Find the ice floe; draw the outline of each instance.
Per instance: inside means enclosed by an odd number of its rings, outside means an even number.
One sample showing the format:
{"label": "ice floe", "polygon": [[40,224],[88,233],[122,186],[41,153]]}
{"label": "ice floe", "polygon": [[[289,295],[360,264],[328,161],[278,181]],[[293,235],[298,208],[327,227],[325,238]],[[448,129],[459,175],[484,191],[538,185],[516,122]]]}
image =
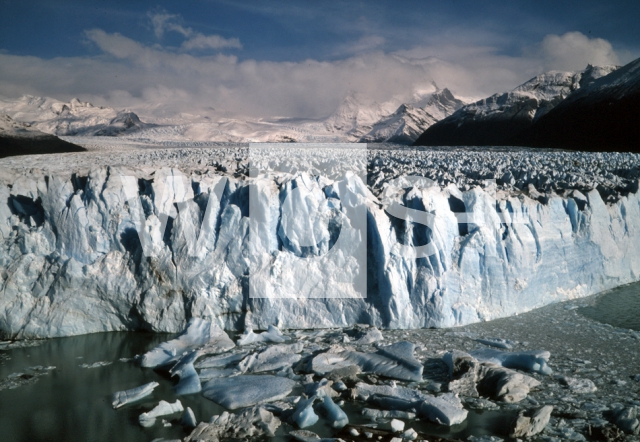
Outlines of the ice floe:
{"label": "ice floe", "polygon": [[154,389],[160,385],[156,382],[150,382],[150,383],[134,388],[127,390],[117,392],[113,394],[112,399],[112,407],[116,409],[121,407],[132,402],[137,401],[150,395],[151,395]]}
{"label": "ice floe", "polygon": [[296,382],[283,377],[267,375],[241,375],[230,378],[215,378],[208,381],[202,388],[202,395],[216,403],[230,410],[247,407],[281,399],[287,396],[292,390]]}
{"label": "ice floe", "polygon": [[154,425],[158,417],[163,416],[169,415],[180,412],[184,410],[182,405],[179,400],[172,404],[163,400],[161,400],[158,405],[148,412],[142,413],[139,417],[139,422],[141,426],[145,427],[149,427]]}
{"label": "ice floe", "polygon": [[221,353],[234,347],[235,345],[221,328],[213,323],[199,318],[191,318],[186,328],[179,337],[170,341],[164,343],[143,355],[141,362],[142,367],[149,367],[153,368],[165,365],[180,358],[184,353],[197,348],[205,346],[208,348],[207,353]]}

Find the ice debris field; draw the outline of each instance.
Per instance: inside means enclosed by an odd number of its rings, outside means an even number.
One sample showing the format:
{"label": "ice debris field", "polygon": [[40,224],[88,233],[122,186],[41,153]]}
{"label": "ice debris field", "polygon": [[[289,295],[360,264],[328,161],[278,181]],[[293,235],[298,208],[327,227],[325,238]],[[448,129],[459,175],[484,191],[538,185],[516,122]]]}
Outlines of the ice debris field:
{"label": "ice debris field", "polygon": [[[180,378],[174,389],[178,395],[197,393],[230,411],[212,417],[208,422],[199,421],[190,408],[184,409],[179,399],[172,403],[162,400],[155,407],[139,416],[139,425],[152,428],[160,417],[174,418],[181,414],[179,423],[192,431],[186,441],[273,436],[284,421],[292,429],[288,434],[299,441],[318,439],[316,434],[305,429],[317,424],[321,416],[328,427],[338,431],[351,423],[343,407],[346,399],[359,403],[359,412],[370,423],[349,428],[350,435],[371,438],[374,434],[395,434],[405,440],[415,440],[419,434],[412,428],[405,429],[405,423],[419,416],[422,420],[447,427],[463,424],[468,414],[460,397],[484,398],[509,404],[523,401],[531,390],[542,384],[526,372],[549,376],[552,372],[547,363],[551,353],[544,351],[505,352],[497,349],[485,348],[470,354],[458,350],[445,353],[440,362],[448,382],[447,392],[438,395],[440,384],[423,389],[423,362],[415,358],[416,345],[406,340],[385,344],[380,330],[361,325],[345,330],[298,331],[286,335],[274,326],[261,334],[249,329],[234,343],[223,330],[210,322],[199,318],[192,318],[179,336],[135,358],[142,366],[179,374]],[[519,413],[513,424],[512,436],[534,435],[542,431],[549,421],[553,405]],[[157,382],[114,393],[112,401],[114,410],[151,396]],[[365,383],[359,375],[367,375]]]}

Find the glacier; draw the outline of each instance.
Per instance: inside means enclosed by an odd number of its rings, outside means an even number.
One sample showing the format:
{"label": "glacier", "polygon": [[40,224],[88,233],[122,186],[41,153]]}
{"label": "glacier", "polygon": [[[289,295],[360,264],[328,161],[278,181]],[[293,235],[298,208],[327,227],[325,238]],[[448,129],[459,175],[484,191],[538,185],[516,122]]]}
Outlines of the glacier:
{"label": "glacier", "polygon": [[[289,167],[288,171],[251,177],[246,149],[147,149],[129,153],[89,153],[0,160],[0,333],[6,339],[43,338],[122,330],[182,331],[192,317],[207,320],[226,330],[266,330],[270,325],[285,329],[345,327],[362,322],[381,328],[451,327],[513,315],[554,302],[586,296],[640,279],[640,203],[637,156],[625,154],[441,151],[371,151],[366,159],[367,176],[345,173],[361,160],[348,151],[323,155],[317,151],[275,156]],[[253,265],[262,265],[278,284],[292,283],[299,291],[293,295],[261,298],[249,296]],[[296,220],[297,228],[307,228],[315,242],[311,245],[285,231],[282,214],[289,197],[321,215]],[[271,195],[258,200],[272,222],[260,231],[260,241],[252,241],[249,196],[253,188],[270,189]],[[329,253],[340,240],[346,252],[359,241],[366,243],[366,261],[341,254],[332,258],[331,267],[317,257]],[[365,225],[349,226],[349,207],[361,208],[366,217]],[[366,279],[365,297],[355,293],[348,275]],[[404,221],[385,210],[404,206],[416,222]],[[401,252],[405,246],[426,247],[426,256],[409,256]],[[432,176],[434,182],[402,180],[402,175]],[[317,165],[326,159],[330,164],[325,174],[318,173]],[[304,271],[290,271],[297,260],[304,263]],[[146,256],[140,238],[147,244],[150,255]],[[429,225],[419,223],[422,215]]]}

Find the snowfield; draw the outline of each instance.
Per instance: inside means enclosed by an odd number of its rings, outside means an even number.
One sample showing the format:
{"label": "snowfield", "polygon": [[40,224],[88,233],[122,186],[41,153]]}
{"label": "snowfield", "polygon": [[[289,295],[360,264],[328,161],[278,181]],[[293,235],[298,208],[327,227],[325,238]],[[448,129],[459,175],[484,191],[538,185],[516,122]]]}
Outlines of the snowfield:
{"label": "snowfield", "polygon": [[[504,149],[414,149],[388,145],[368,150],[294,145],[256,150],[246,145],[225,145],[205,148],[124,148],[86,153],[6,158],[0,161],[0,330],[5,338],[68,336],[92,332],[135,329],[178,332],[194,317],[204,318],[226,329],[307,328],[345,327],[360,323],[395,329],[457,326],[516,314],[554,302],[581,297],[640,279],[640,164],[638,155]],[[272,288],[270,299],[252,297],[252,284]],[[268,220],[252,235],[254,209]],[[359,296],[353,285],[366,280],[366,297]],[[367,222],[359,225],[351,216],[361,210]],[[366,258],[350,253],[365,242]],[[253,174],[249,160],[262,165],[263,173]],[[311,232],[312,242],[296,232]],[[405,253],[407,249],[424,251],[415,255]]]}

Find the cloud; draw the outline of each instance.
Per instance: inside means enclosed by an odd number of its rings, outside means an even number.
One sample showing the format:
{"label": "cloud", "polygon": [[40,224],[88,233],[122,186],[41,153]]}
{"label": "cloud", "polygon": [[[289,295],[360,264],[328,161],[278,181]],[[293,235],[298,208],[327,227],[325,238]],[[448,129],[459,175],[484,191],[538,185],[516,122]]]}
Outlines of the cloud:
{"label": "cloud", "polygon": [[[132,109],[144,117],[169,117],[182,112],[220,117],[225,116],[322,118],[333,112],[348,92],[353,91],[381,103],[390,99],[407,100],[416,92],[432,89],[432,80],[440,87],[448,87],[458,96],[476,98],[511,89],[547,69],[562,69],[566,59],[570,59],[571,67],[581,69],[589,62],[614,62],[616,54],[605,40],[590,39],[578,33],[546,37],[534,49],[528,48],[522,56],[508,56],[501,53],[498,47],[456,44],[423,45],[392,53],[375,50],[330,61],[306,60],[298,62],[257,61],[220,53],[210,55],[146,45],[122,35],[94,29],[86,32],[86,38],[98,47],[102,54],[91,57],[69,57],[48,59],[0,53],[0,94],[11,97],[27,94],[47,96],[67,100],[76,96],[100,105]],[[211,47],[220,44],[213,40],[207,43]],[[567,48],[577,48],[576,56]]]}
{"label": "cloud", "polygon": [[178,14],[171,14],[162,9],[147,13],[153,28],[155,36],[160,39],[164,36],[165,32],[170,31],[178,33],[187,38],[181,45],[181,49],[187,51],[191,50],[218,49],[229,48],[242,49],[242,46],[238,38],[232,38],[228,39],[218,35],[207,35],[194,31],[192,28],[184,26],[182,17]]}
{"label": "cloud", "polygon": [[356,54],[360,54],[378,49],[379,49],[385,44],[386,40],[384,37],[376,35],[366,35],[354,42],[339,45],[334,52],[334,55],[339,56],[351,55]]}
{"label": "cloud", "polygon": [[214,35],[206,36],[202,34],[196,33],[193,37],[182,43],[181,48],[185,50],[204,49],[212,49],[233,48],[242,49],[242,46],[238,38],[226,39],[218,35]]}
{"label": "cloud", "polygon": [[609,42],[600,38],[590,38],[579,32],[568,32],[561,36],[552,34],[545,37],[541,43],[528,51],[531,55],[540,57],[543,61],[545,70],[561,70],[570,71],[584,69],[587,64],[598,65],[615,65],[620,63],[620,59]]}

